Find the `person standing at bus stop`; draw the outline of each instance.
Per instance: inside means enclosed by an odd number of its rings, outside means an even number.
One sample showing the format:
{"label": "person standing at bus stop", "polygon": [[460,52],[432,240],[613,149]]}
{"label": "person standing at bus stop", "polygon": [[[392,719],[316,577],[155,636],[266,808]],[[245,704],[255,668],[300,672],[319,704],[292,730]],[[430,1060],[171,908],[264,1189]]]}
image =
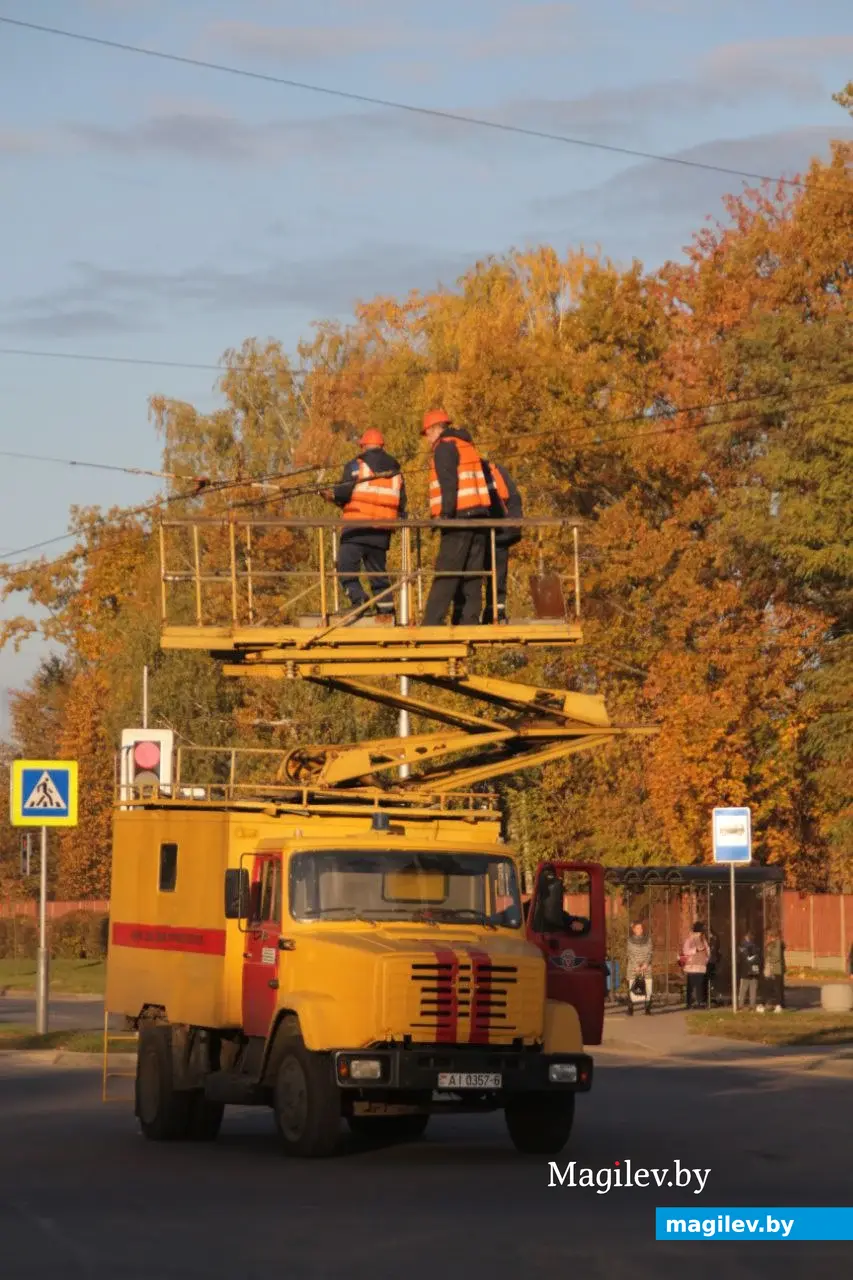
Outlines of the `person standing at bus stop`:
{"label": "person standing at bus stop", "polygon": [[760,1012],[764,1006],[773,1007],[775,1013],[782,1013],[784,1005],[784,944],[778,931],[771,928],[767,930],[764,950],[763,991],[764,1001],[757,1007]]}
{"label": "person standing at bus stop", "polygon": [[738,957],[737,969],[739,978],[738,991],[738,1007],[743,1009],[750,1005],[754,1010],[758,1002],[758,988],[762,967],[761,953],[752,933],[747,931],[737,949]]}
{"label": "person standing at bus stop", "polygon": [[681,959],[686,977],[686,1006],[688,1010],[694,1005],[698,1008],[707,1004],[707,971],[710,958],[710,949],[704,924],[697,920],[682,944]]}
{"label": "person standing at bus stop", "polygon": [[627,942],[626,977],[628,988],[627,1014],[632,1017],[635,1004],[644,1004],[646,1016],[651,1014],[652,989],[652,971],[653,949],[651,938],[640,920],[633,922]]}

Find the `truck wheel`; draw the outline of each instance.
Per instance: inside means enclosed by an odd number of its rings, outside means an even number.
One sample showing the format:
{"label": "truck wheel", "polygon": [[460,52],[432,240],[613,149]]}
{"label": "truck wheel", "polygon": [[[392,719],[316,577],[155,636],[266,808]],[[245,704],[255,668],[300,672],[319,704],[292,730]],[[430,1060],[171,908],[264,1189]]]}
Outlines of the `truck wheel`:
{"label": "truck wheel", "polygon": [[357,1138],[366,1142],[378,1144],[416,1141],[424,1135],[430,1119],[429,1114],[413,1114],[394,1116],[348,1116],[348,1124],[351,1131]]}
{"label": "truck wheel", "polygon": [[148,1140],[161,1141],[179,1140],[187,1136],[190,1118],[190,1094],[174,1090],[172,1066],[170,1027],[160,1025],[142,1029],[139,1036],[135,1093],[135,1111],[143,1134]]}
{"label": "truck wheel", "polygon": [[335,1151],[340,1138],[341,1105],[337,1086],[332,1073],[331,1061],[328,1057],[308,1051],[300,1038],[289,1038],[285,1046],[275,1079],[273,1104],[277,1126],[287,1155],[315,1158],[329,1156]]}
{"label": "truck wheel", "polygon": [[505,1108],[505,1118],[510,1137],[517,1151],[524,1154],[555,1155],[562,1151],[570,1136],[574,1118],[575,1098],[573,1094],[551,1094],[532,1093],[519,1095],[508,1102]]}
{"label": "truck wheel", "polygon": [[189,1095],[190,1099],[187,1136],[191,1141],[200,1142],[214,1141],[218,1137],[224,1114],[224,1104],[208,1100],[201,1089]]}

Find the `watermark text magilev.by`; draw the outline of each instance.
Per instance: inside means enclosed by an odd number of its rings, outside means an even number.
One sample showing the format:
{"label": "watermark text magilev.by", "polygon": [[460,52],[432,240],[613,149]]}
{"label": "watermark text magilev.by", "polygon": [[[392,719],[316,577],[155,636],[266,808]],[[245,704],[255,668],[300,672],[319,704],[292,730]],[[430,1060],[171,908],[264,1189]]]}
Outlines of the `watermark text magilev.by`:
{"label": "watermark text magilev.by", "polygon": [[626,1189],[654,1187],[663,1188],[687,1188],[693,1186],[693,1194],[699,1195],[704,1189],[711,1171],[686,1167],[677,1159],[672,1167],[657,1168],[635,1167],[630,1159],[614,1161],[613,1165],[597,1169],[577,1165],[574,1160],[562,1167],[555,1161],[549,1162],[549,1187],[561,1187],[594,1189],[597,1194],[606,1194],[615,1189]]}

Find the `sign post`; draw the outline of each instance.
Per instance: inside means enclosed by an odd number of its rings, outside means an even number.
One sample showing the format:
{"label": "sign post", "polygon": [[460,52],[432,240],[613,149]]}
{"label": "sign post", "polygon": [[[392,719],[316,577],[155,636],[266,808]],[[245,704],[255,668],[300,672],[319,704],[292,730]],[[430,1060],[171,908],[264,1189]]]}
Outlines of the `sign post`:
{"label": "sign post", "polygon": [[13,762],[10,777],[10,815],[12,825],[22,827],[41,827],[41,841],[39,911],[39,941],[37,957],[36,1012],[37,1034],[47,1034],[48,1028],[49,962],[47,942],[47,832],[49,827],[74,827],[78,820],[78,765],[76,761],[42,761],[18,760]]}
{"label": "sign post", "polygon": [[747,807],[734,808],[714,808],[712,817],[713,853],[715,864],[729,864],[730,874],[731,950],[731,995],[733,1012],[737,1012],[737,951],[735,873],[736,864],[748,865],[752,857],[751,832],[751,810]]}

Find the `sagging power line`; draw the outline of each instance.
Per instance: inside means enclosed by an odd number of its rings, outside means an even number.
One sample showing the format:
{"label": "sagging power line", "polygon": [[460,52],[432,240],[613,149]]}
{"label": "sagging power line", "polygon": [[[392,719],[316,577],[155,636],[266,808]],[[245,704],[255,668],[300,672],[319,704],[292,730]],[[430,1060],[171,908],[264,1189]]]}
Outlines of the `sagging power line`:
{"label": "sagging power line", "polygon": [[764,174],[696,160],[591,140],[450,111],[422,106],[297,80],[105,38],[8,17],[0,15],[0,23],[42,34],[52,35],[98,47],[248,79],[367,105],[499,132],[541,140],[638,159],[728,175],[751,181],[768,182],[795,187],[804,187],[804,180]]}
{"label": "sagging power line", "polygon": [[[213,481],[201,480],[192,491],[170,495],[139,507],[124,510],[116,520],[149,513],[161,507],[207,494],[248,487],[274,487],[275,492],[228,505],[233,510],[264,506],[270,502],[322,494],[329,488],[328,482],[276,489],[275,482],[295,478],[300,475],[325,470],[329,463],[309,465],[283,473],[271,473],[263,476]],[[763,392],[702,404],[670,407],[657,416],[674,417],[768,400],[793,402],[793,397],[820,391],[825,393],[814,398],[818,405],[829,399],[831,394],[851,385],[850,380],[830,380],[775,392]],[[603,439],[590,438],[579,442],[579,448],[606,448],[617,442],[694,431],[717,430],[754,419],[757,409],[748,412],[721,418],[711,422],[673,424],[672,422],[640,432],[629,432]],[[598,424],[583,424],[573,430],[561,431],[555,429],[518,433],[524,438],[553,435],[560,440],[571,440],[580,432],[599,432],[604,426],[654,421],[654,416],[647,413],[607,419]],[[9,551],[3,558],[4,563],[23,555],[80,536],[79,530]],[[526,450],[501,454],[507,461],[525,455]],[[70,465],[98,467],[102,464],[75,463],[70,460],[50,459],[50,461],[68,461]],[[400,471],[406,478],[415,474],[410,467]],[[483,447],[488,448],[496,442],[483,441]],[[853,397],[843,396],[842,403],[849,403]],[[106,467],[111,470],[138,470]],[[101,523],[111,523],[105,517]]]}

